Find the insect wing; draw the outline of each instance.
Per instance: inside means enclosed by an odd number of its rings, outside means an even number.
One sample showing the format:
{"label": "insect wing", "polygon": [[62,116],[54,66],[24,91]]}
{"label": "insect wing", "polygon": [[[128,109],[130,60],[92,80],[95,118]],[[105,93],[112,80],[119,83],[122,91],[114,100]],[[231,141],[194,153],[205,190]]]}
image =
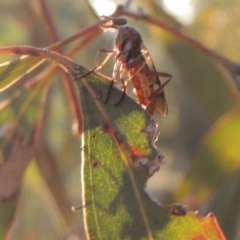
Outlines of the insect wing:
{"label": "insect wing", "polygon": [[[155,100],[156,98],[156,109],[161,115],[166,116],[168,113],[168,109],[167,102],[165,96],[164,91],[161,91],[160,93],[156,95]],[[145,60],[149,67],[150,71],[157,72],[154,64],[150,54],[148,50],[147,49],[144,44],[142,44],[141,49],[141,51],[145,59]],[[154,89],[157,90],[161,85],[161,81],[160,83],[159,77],[155,76],[153,76],[154,78]]]}

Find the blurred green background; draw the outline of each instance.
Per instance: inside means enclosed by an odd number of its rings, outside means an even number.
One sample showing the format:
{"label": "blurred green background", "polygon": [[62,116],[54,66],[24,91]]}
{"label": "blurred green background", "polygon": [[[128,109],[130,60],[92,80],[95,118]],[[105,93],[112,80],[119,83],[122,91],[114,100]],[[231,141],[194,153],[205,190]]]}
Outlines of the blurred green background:
{"label": "blurred green background", "polygon": [[[171,73],[174,77],[165,90],[169,108],[168,117],[154,116],[159,125],[160,136],[157,145],[164,153],[166,162],[159,171],[147,183],[149,195],[164,204],[179,202],[192,211],[199,210],[200,215],[204,216],[211,211],[216,215],[222,228],[228,239],[239,239],[240,181],[239,167],[240,159],[240,134],[239,91],[232,77],[221,65],[194,47],[165,31],[144,21],[128,18],[128,25],[138,30],[151,54],[158,71]],[[84,239],[84,234],[82,216],[82,212],[71,213],[70,209],[72,205],[81,205],[80,152],[80,142],[72,132],[73,115],[64,91],[64,85],[57,75],[52,79],[47,101],[47,113],[41,134],[41,145],[44,149],[39,148],[37,156],[27,169],[20,198],[12,227],[8,234],[9,239]],[[223,1],[219,0],[204,1],[200,0],[179,1],[175,0],[157,1],[147,1],[139,0],[132,3],[129,8],[135,12],[140,7],[149,15],[165,22],[199,41],[206,46],[235,61],[240,61],[240,33],[239,16],[240,2],[236,0]],[[0,45],[30,45],[43,47],[54,43],[42,13],[39,1],[24,0],[18,1],[0,0]],[[109,15],[121,1],[79,0],[50,0],[46,2],[52,18],[58,39],[62,40],[97,21],[97,15]],[[73,60],[90,69],[94,67],[95,56],[98,49],[109,49],[113,44],[115,33],[109,32],[101,34],[75,55]],[[112,74],[113,58],[102,71],[108,75]],[[4,231],[5,214],[1,211],[0,228]],[[38,159],[52,159],[46,166]],[[1,57],[1,62],[5,61],[7,57]],[[2,203],[2,210],[7,205]],[[55,171],[56,175],[48,174]]]}

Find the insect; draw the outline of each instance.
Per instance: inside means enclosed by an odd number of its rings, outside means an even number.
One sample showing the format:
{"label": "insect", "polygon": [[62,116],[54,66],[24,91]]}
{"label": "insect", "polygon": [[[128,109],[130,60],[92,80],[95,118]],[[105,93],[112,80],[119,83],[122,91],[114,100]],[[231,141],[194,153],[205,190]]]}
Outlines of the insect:
{"label": "insect", "polygon": [[[116,61],[113,70],[113,80],[112,82],[116,80],[118,69],[120,73],[119,75],[123,88],[123,95],[116,105],[120,103],[124,97],[128,81],[131,81],[134,88],[134,90],[138,103],[142,105],[152,116],[155,109],[163,115],[167,115],[168,111],[168,107],[163,89],[166,84],[171,80],[172,76],[169,73],[157,72],[151,57],[143,42],[140,34],[133,28],[124,26],[127,22],[127,20],[123,18],[112,18],[104,16],[102,18],[107,21],[99,26],[104,30],[112,29],[118,29],[118,33],[114,43],[114,47],[113,50],[99,50],[96,59],[96,66],[98,63],[98,57],[100,52],[104,52],[108,54],[105,60],[96,69],[100,69],[106,62],[112,54],[115,56]],[[167,81],[162,85],[158,77],[167,77]],[[129,79],[124,79],[126,71],[129,75]]]}

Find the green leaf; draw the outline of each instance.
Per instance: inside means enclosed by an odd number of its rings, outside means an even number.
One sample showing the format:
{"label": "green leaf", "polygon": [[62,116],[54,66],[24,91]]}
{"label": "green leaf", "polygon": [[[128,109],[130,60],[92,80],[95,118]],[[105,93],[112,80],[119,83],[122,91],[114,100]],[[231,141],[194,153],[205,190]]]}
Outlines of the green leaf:
{"label": "green leaf", "polygon": [[48,60],[54,62],[60,66],[63,70],[71,74],[77,74],[76,64],[74,65],[70,58],[66,57],[66,56],[53,51],[48,50],[44,48],[40,48],[31,46],[10,46],[6,47],[0,47],[0,56],[5,54],[10,55],[30,55],[30,57],[23,57],[18,59],[11,62],[7,62],[0,65],[0,90],[3,91],[17,81],[21,77],[35,68],[41,63],[45,60]]}
{"label": "green leaf", "polygon": [[215,240],[226,239],[220,228],[218,223],[217,220],[213,214],[209,214],[209,215],[203,218],[199,217],[196,213],[188,213],[186,216],[182,217],[171,217],[171,220],[167,226],[163,229],[162,233],[159,238],[155,238],[158,239],[177,239],[181,240],[182,239],[187,240],[198,239]]}
{"label": "green leaf", "polygon": [[45,86],[44,82],[39,82],[31,86],[21,89],[21,92],[16,92],[16,94],[1,102],[0,107],[1,113],[0,124],[2,131],[0,142],[0,148],[2,149],[2,153],[0,156],[0,160],[1,162],[7,159],[13,140],[17,136],[21,136],[22,142],[26,144],[30,144],[33,139],[33,133],[35,129],[35,125],[40,113],[43,102],[42,101],[43,87]]}
{"label": "green leaf", "polygon": [[19,194],[22,184],[23,177],[28,166],[33,157],[34,151],[34,140],[37,121],[42,108],[43,84],[39,82],[33,86],[21,89],[21,94],[15,94],[4,101],[0,103],[0,150],[1,148],[0,157],[0,201],[4,201],[0,205],[1,210],[0,213],[0,219],[5,219],[4,221],[0,221],[1,237],[5,235],[12,223],[18,200]]}
{"label": "green leaf", "polygon": [[28,57],[21,58],[13,61],[1,64],[0,65],[0,91],[2,91],[7,88],[13,84],[23,76],[27,73],[29,72],[43,62],[43,59],[38,57],[32,57],[28,56]]}
{"label": "green leaf", "polygon": [[112,89],[108,102],[104,103],[106,98],[110,83],[95,75],[91,75],[86,78],[77,81],[80,93],[82,108],[84,116],[84,134],[82,138],[82,182],[85,224],[90,239],[174,239],[193,239],[199,237],[208,236],[204,239],[224,239],[220,237],[221,233],[216,226],[209,227],[213,230],[206,232],[202,225],[206,223],[204,219],[200,219],[196,214],[189,214],[185,216],[172,216],[170,211],[174,212],[175,207],[169,208],[164,207],[151,200],[144,190],[146,186],[146,181],[154,172],[159,170],[163,157],[161,153],[155,149],[154,144],[157,134],[157,128],[152,118],[135,102],[131,99],[127,97],[117,106],[113,106],[121,97],[121,92],[116,89]]}

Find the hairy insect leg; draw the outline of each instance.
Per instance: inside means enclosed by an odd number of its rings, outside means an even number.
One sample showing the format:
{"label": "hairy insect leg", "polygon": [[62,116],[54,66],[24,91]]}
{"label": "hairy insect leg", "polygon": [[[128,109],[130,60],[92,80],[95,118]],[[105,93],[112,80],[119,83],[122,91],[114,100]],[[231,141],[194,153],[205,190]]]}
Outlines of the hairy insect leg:
{"label": "hairy insect leg", "polygon": [[[75,80],[83,78],[89,75],[90,74],[95,72],[101,69],[107,62],[114,52],[115,51],[111,50],[100,49],[99,51],[98,49],[95,60],[95,65],[94,69],[91,70],[85,74],[79,77],[75,78]],[[107,54],[106,58],[103,60],[101,64],[99,64],[99,56],[101,52]]]}
{"label": "hairy insect leg", "polygon": [[108,91],[107,96],[104,102],[105,103],[107,103],[108,100],[110,95],[111,90],[115,81],[117,75],[117,71],[119,64],[119,63],[117,60],[114,65],[112,77],[112,80]]}
{"label": "hairy insect leg", "polygon": [[159,88],[155,90],[157,91],[154,91],[148,99],[149,101],[156,97],[157,95],[163,91],[164,87],[168,84],[171,79],[166,80],[160,87],[159,85]]}
{"label": "hairy insect leg", "polygon": [[[123,88],[122,95],[119,101],[114,104],[114,106],[116,106],[120,104],[123,100],[126,94],[127,82],[129,81],[125,80],[127,81],[124,80],[125,72],[126,71],[123,64],[120,65],[120,71],[119,69],[120,73],[120,78]],[[115,76],[112,78],[115,79]]]}
{"label": "hairy insect leg", "polygon": [[159,72],[151,71],[147,74],[149,74],[154,76],[165,77],[168,79],[162,84],[161,85],[159,78],[158,81],[159,81],[158,84],[159,86],[157,90],[156,88],[156,92],[155,90],[148,99],[149,101],[156,97],[158,94],[162,92],[165,86],[169,83],[172,78],[172,75],[168,73]]}
{"label": "hairy insect leg", "polygon": [[[94,71],[97,71],[101,69],[107,62],[114,52],[113,50],[99,49],[101,50],[98,50],[96,55],[95,62],[95,66],[94,70],[95,69]],[[99,64],[99,59],[100,53],[104,53],[107,54],[106,58],[103,60],[101,64]]]}
{"label": "hairy insect leg", "polygon": [[114,83],[114,79],[113,78],[110,84],[106,98],[104,102],[106,104],[109,98],[110,94],[111,91]]}

